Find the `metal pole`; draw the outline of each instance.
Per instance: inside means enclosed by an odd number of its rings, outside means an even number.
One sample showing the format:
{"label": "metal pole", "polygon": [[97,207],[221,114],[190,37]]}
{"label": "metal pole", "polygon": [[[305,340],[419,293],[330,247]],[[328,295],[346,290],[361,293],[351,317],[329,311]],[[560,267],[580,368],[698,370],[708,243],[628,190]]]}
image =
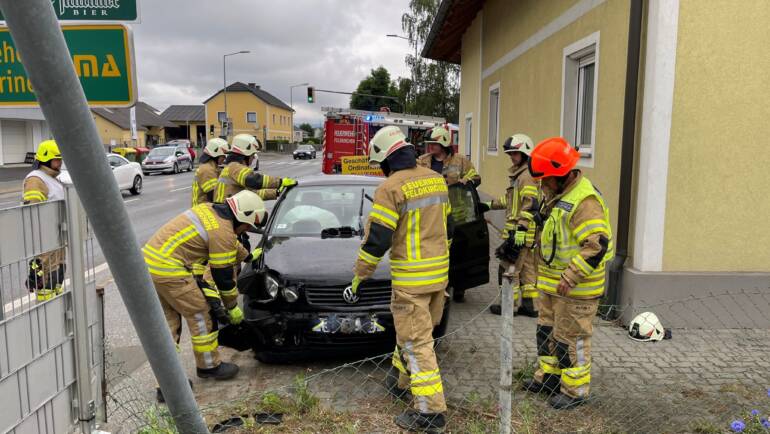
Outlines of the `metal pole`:
{"label": "metal pole", "polygon": [[227,104],[227,95],[226,72],[226,61],[227,55],[223,55],[223,81],[224,103],[225,121],[222,125],[221,135],[224,136],[228,135],[225,130],[225,125],[228,119]]}
{"label": "metal pole", "polygon": [[499,394],[500,416],[500,425],[499,432],[502,434],[511,434],[512,410],[512,364],[513,360],[512,349],[513,323],[513,311],[514,307],[513,298],[513,276],[515,272],[515,266],[511,264],[506,267],[503,277],[501,288],[501,311],[502,319],[501,324],[502,328],[501,332],[500,349],[500,381]]}
{"label": "metal pole", "polygon": [[179,430],[185,433],[209,433],[201,416],[176,351],[155,290],[147,270],[117,185],[108,164],[99,136],[50,0],[0,0],[0,6],[18,51],[23,54],[24,66],[35,90],[38,101],[55,139],[61,147],[63,156],[126,307]]}
{"label": "metal pole", "polygon": [[66,200],[68,251],[67,257],[69,264],[71,287],[72,309],[74,325],[75,363],[77,383],[77,414],[81,432],[86,433],[92,432],[95,425],[95,419],[96,409],[91,387],[90,359],[91,351],[88,335],[88,295],[86,291],[84,245],[86,219],[74,187],[68,186],[66,190]]}

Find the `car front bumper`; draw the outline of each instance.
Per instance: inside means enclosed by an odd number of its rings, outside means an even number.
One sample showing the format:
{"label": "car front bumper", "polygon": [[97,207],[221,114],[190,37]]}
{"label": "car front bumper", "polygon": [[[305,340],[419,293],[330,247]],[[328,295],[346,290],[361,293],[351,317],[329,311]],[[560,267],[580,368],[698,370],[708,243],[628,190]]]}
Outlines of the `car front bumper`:
{"label": "car front bumper", "polygon": [[142,170],[149,173],[156,172],[168,172],[173,170],[174,163],[164,163],[160,164],[142,165]]}

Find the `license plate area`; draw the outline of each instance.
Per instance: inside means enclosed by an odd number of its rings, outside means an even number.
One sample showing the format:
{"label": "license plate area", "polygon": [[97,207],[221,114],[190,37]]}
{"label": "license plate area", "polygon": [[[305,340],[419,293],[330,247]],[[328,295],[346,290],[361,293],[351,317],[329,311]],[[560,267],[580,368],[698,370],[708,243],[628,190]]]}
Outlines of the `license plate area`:
{"label": "license plate area", "polygon": [[380,324],[376,314],[330,314],[328,315],[320,315],[316,324],[311,328],[314,333],[351,335],[354,334],[375,334],[385,332],[385,327]]}

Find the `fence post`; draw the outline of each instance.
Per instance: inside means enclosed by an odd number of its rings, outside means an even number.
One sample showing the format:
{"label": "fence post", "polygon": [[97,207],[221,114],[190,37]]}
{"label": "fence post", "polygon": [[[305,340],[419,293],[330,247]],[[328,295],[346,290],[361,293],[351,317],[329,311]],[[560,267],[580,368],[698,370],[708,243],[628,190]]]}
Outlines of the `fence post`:
{"label": "fence post", "polygon": [[88,297],[85,278],[86,273],[84,248],[86,219],[74,187],[68,186],[65,193],[66,201],[68,258],[71,287],[71,299],[72,317],[74,324],[74,333],[76,381],[76,409],[80,430],[84,433],[91,433],[95,425],[96,405],[92,395],[91,380],[91,353],[88,323]]}
{"label": "fence post", "polygon": [[499,391],[500,423],[499,432],[502,434],[511,434],[512,410],[512,364],[513,360],[512,349],[513,323],[513,311],[514,307],[512,286],[515,269],[515,265],[510,265],[505,270],[502,281],[501,290],[501,322],[500,359],[500,382]]}

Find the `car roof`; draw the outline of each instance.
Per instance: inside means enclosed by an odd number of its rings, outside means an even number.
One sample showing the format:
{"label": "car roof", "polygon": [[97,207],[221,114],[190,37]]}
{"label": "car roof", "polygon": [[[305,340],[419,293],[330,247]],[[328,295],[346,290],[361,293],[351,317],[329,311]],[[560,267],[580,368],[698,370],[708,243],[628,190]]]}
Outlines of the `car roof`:
{"label": "car roof", "polygon": [[351,175],[310,175],[312,176],[300,177],[298,180],[298,186],[321,186],[344,185],[377,186],[385,179],[381,177]]}

